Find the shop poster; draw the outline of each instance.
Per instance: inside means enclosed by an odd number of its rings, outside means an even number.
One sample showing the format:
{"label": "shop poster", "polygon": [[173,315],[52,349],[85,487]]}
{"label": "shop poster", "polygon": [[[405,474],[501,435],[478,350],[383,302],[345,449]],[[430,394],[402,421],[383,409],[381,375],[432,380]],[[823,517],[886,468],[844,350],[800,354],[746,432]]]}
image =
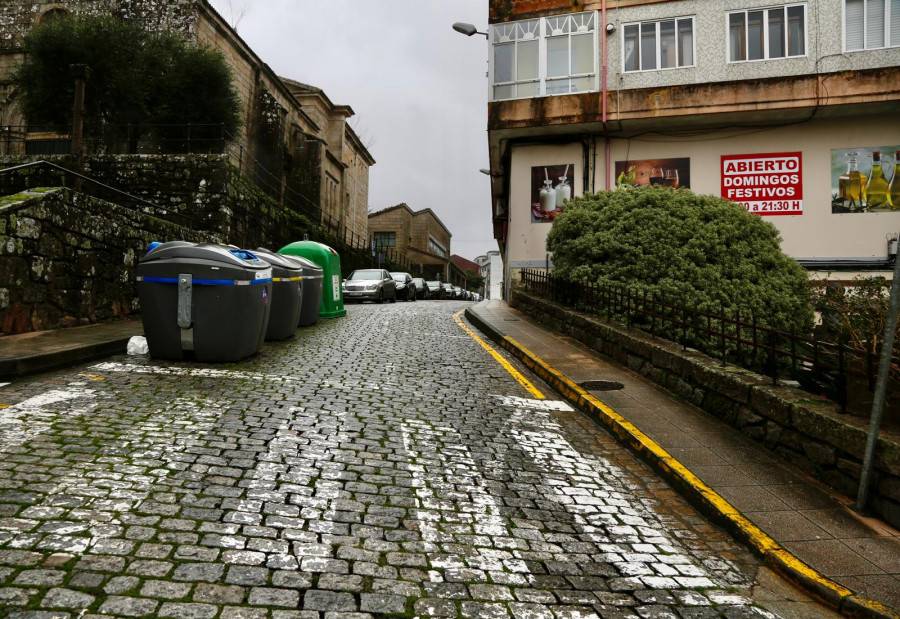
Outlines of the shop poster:
{"label": "shop poster", "polygon": [[782,215],[803,215],[802,178],[802,152],[788,152],[786,153],[766,153],[727,155],[721,156],[721,197],[744,206],[749,212],[763,216]]}
{"label": "shop poster", "polygon": [[565,203],[573,197],[572,187],[576,172],[574,163],[531,167],[531,223],[550,223],[563,211]]}
{"label": "shop poster", "polygon": [[835,214],[858,213],[874,213],[900,211],[900,177],[897,173],[897,165],[900,154],[900,144],[884,146],[850,147],[831,150],[831,211]]}
{"label": "shop poster", "polygon": [[682,187],[690,188],[690,158],[665,158],[661,159],[654,159],[619,161],[615,161],[615,172],[616,186],[641,186],[656,185],[669,187],[675,189]]}

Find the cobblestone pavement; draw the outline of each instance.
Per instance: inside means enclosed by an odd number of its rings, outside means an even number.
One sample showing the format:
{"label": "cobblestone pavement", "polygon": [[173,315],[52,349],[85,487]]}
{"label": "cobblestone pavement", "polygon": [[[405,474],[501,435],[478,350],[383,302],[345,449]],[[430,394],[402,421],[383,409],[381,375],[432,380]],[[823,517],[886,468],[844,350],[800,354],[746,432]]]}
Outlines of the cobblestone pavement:
{"label": "cobblestone pavement", "polygon": [[350,306],[346,318],[322,322],[288,342],[267,344],[259,356],[235,365],[178,364],[125,356],[0,387],[0,616],[41,619],[92,616],[254,619],[407,616],[460,617],[682,617],[825,616],[826,612],[779,584],[750,554],[704,520],[638,461],[562,402],[535,400],[451,319],[461,302]]}

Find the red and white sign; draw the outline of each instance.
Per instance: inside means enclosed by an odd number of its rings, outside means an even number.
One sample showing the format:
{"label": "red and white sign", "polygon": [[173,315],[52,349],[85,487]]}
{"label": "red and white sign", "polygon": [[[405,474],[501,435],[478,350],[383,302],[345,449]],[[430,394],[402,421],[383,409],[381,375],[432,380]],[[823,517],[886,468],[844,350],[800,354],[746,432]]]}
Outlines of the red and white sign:
{"label": "red and white sign", "polygon": [[801,215],[803,211],[802,190],[802,161],[800,152],[741,155],[722,155],[721,160],[722,197],[745,206],[749,212],[761,215]]}

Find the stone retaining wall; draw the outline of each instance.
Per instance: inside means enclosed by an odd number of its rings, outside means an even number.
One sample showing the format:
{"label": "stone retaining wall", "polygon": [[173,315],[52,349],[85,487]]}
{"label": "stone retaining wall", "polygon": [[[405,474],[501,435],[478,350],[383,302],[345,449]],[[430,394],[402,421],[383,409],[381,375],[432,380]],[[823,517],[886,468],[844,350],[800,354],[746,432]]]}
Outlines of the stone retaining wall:
{"label": "stone retaining wall", "polygon": [[149,215],[64,189],[39,190],[0,198],[0,334],[18,333],[122,318],[138,311],[134,282],[137,262],[151,240],[180,239],[198,242],[219,240],[216,235],[181,227]]}
{"label": "stone retaining wall", "polygon": [[[131,200],[121,195],[88,182],[82,184],[81,191],[191,229],[207,231],[230,243],[244,247],[256,247],[260,245],[280,246],[303,238],[303,234],[312,232],[313,226],[306,217],[274,200],[236,171],[225,155],[194,155],[96,155],[85,158],[84,172],[86,176],[152,204]],[[64,173],[44,166],[27,168],[0,175],[0,196],[20,192],[33,187],[71,186],[72,179],[66,180]],[[69,169],[74,167],[72,159],[66,156],[0,158],[0,169],[43,159]]]}
{"label": "stone retaining wall", "polygon": [[[793,387],[772,384],[770,379],[731,365],[723,367],[720,361],[668,341],[628,327],[569,309],[519,289],[514,289],[510,304],[548,328],[573,338],[649,379],[685,400],[716,416],[811,475],[852,499],[856,497],[867,436],[868,420],[841,414],[836,404]],[[892,525],[900,527],[900,433],[891,428],[882,430],[877,449],[870,497],[872,510]]]}

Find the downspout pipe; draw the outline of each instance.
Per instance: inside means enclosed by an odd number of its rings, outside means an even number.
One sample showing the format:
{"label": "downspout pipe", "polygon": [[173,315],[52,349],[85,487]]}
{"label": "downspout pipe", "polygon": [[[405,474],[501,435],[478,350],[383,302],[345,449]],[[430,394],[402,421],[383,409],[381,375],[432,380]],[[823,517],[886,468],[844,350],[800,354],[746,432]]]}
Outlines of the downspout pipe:
{"label": "downspout pipe", "polygon": [[602,67],[601,71],[602,107],[602,126],[605,138],[605,189],[610,191],[610,141],[607,124],[607,31],[606,27],[607,23],[607,0],[602,0],[601,13],[601,45]]}

